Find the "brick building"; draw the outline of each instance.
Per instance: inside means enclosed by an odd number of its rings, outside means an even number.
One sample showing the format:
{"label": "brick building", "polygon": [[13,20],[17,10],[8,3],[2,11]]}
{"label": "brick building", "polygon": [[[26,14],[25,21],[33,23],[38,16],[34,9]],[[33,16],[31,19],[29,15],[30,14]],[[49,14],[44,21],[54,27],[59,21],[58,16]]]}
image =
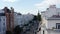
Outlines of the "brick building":
{"label": "brick building", "polygon": [[11,31],[9,30],[13,29],[14,25],[14,10],[11,6],[11,10],[6,7],[5,6],[4,10],[6,18],[6,23],[7,31]]}

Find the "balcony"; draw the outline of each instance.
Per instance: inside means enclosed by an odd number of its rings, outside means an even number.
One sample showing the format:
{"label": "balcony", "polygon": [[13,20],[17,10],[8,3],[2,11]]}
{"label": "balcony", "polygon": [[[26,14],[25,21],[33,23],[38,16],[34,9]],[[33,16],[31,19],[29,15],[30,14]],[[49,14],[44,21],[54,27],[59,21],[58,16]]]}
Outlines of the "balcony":
{"label": "balcony", "polygon": [[60,32],[60,29],[54,29],[54,31],[59,32]]}
{"label": "balcony", "polygon": [[50,31],[60,32],[60,29],[54,28],[49,28],[45,30]]}

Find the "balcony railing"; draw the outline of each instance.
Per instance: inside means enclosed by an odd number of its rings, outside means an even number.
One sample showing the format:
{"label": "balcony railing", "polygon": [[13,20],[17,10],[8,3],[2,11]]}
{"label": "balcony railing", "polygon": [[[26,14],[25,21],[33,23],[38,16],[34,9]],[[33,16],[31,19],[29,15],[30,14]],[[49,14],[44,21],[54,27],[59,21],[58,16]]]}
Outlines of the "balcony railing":
{"label": "balcony railing", "polygon": [[53,28],[55,29],[52,28],[50,29],[46,29],[47,31],[51,31],[60,32],[60,29]]}
{"label": "balcony railing", "polygon": [[54,31],[59,32],[60,32],[60,29],[54,29]]}

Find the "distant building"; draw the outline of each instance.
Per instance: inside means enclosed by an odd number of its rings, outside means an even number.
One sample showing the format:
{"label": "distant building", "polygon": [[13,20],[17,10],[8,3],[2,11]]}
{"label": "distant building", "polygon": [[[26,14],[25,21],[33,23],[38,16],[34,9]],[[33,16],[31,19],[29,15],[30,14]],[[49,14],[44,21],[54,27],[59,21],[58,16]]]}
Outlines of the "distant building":
{"label": "distant building", "polygon": [[17,13],[14,13],[14,26],[20,25],[21,28],[24,24],[26,24],[31,20],[32,20],[34,16],[31,14],[22,15]]}
{"label": "distant building", "polygon": [[29,14],[22,15],[18,13],[14,13],[14,27],[17,27],[15,26],[20,25],[20,27],[23,27],[23,31],[22,34],[37,34],[38,26],[39,26],[39,22],[38,19],[37,21],[35,17],[35,20],[33,20],[35,15]]}
{"label": "distant building", "polygon": [[2,34],[6,33],[6,18],[5,14],[3,10],[0,10],[0,34]]}
{"label": "distant building", "polygon": [[51,5],[46,11],[42,12],[41,13],[43,20],[42,22],[44,23],[41,25],[41,34],[60,34],[60,8],[56,8],[56,5]]}
{"label": "distant building", "polygon": [[[32,34],[36,34],[38,28],[39,22],[40,21],[37,21],[33,20],[34,16],[35,15],[29,14],[27,14],[23,15],[19,13],[14,12],[14,10],[11,6],[11,9],[8,9],[6,6],[5,8],[0,10],[0,34],[5,34],[7,30],[8,31],[13,31],[14,27],[17,27],[15,26],[20,25],[20,27],[23,27],[24,31],[23,33],[29,34],[27,33]],[[28,25],[26,27],[26,24],[30,24]],[[31,21],[33,22],[30,22]],[[25,29],[24,30],[24,28],[25,28]],[[29,30],[30,30],[30,31],[29,32]]]}
{"label": "distant building", "polygon": [[6,7],[3,9],[6,17],[6,24],[7,28],[6,26],[7,30],[8,31],[12,31],[14,27],[14,10],[11,6],[11,9],[9,9]]}
{"label": "distant building", "polygon": [[7,30],[8,31],[13,31],[14,25],[14,9],[12,7],[11,10],[6,7],[5,8],[0,10],[0,34],[5,34]]}

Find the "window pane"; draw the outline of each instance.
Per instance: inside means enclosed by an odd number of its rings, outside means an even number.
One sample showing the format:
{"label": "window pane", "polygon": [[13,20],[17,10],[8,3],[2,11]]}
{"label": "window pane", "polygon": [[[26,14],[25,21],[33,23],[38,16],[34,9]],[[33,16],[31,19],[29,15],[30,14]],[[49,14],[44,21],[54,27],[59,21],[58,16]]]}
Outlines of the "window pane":
{"label": "window pane", "polygon": [[56,28],[59,29],[60,29],[60,23],[56,23]]}
{"label": "window pane", "polygon": [[5,26],[5,23],[3,23],[3,26]]}
{"label": "window pane", "polygon": [[58,29],[60,29],[60,25],[58,25]]}

